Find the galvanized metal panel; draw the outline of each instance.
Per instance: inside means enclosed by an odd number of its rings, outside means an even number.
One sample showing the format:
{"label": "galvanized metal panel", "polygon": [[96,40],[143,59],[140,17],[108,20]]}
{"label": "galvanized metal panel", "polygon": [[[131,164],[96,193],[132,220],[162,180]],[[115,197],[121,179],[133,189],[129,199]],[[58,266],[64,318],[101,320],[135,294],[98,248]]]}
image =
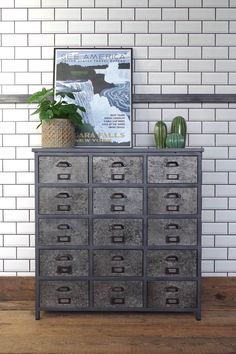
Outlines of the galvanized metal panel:
{"label": "galvanized metal panel", "polygon": [[118,310],[121,308],[132,308],[143,307],[143,299],[142,292],[143,294],[142,282],[140,281],[94,281],[94,307],[103,308],[109,308],[112,310]]}

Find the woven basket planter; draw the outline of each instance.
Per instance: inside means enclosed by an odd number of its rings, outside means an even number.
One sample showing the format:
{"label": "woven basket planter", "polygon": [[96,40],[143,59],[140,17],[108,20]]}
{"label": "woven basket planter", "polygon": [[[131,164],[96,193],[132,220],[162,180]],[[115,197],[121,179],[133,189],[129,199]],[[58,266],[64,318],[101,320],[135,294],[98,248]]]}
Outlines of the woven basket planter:
{"label": "woven basket planter", "polygon": [[60,118],[62,119],[53,119],[49,122],[43,122],[42,127],[42,147],[47,147],[66,148],[73,147],[75,144],[75,137],[76,139],[74,125],[69,121],[71,120]]}

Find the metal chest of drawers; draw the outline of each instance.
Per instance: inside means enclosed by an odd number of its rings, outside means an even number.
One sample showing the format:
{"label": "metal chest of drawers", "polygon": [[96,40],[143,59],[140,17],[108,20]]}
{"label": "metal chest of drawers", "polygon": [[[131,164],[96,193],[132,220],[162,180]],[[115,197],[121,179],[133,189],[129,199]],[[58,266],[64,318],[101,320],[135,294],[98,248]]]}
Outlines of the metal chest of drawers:
{"label": "metal chest of drawers", "polygon": [[40,311],[100,311],[193,312],[200,320],[201,204],[201,161],[202,149],[115,149],[117,150],[77,148],[73,149],[35,149],[36,193],[36,319],[40,319]]}

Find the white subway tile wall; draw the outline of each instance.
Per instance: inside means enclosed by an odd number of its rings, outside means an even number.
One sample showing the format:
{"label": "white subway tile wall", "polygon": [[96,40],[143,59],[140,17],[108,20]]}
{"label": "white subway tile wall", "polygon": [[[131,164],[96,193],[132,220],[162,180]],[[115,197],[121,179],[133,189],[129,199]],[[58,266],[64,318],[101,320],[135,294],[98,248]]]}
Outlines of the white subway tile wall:
{"label": "white subway tile wall", "polygon": [[[133,47],[134,61],[133,85],[135,93],[235,93],[236,77],[235,71],[236,63],[236,1],[230,0],[73,0],[1,0],[1,8],[0,89],[1,94],[25,94],[34,92],[44,86],[51,87],[53,78],[53,50],[55,46],[72,47]],[[139,147],[154,146],[153,129],[156,121],[162,119],[170,126],[171,120],[177,115],[183,115],[188,123],[188,147],[204,147],[203,160],[203,214],[202,242],[203,246],[202,276],[236,276],[236,105],[224,103],[200,104],[171,104],[134,104],[133,122],[134,146]],[[29,115],[34,110],[26,104],[1,104],[0,105],[0,275],[34,275],[34,165],[32,148],[40,145],[40,129],[36,129],[38,117]]]}

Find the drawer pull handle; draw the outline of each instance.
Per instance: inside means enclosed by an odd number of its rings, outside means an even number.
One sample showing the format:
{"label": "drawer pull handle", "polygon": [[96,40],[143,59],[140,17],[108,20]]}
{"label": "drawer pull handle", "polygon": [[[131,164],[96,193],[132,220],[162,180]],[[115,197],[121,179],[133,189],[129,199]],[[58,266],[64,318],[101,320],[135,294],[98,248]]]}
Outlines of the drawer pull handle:
{"label": "drawer pull handle", "polygon": [[57,242],[60,243],[70,243],[71,241],[71,236],[57,236]]}
{"label": "drawer pull handle", "polygon": [[179,210],[179,205],[167,205],[166,207],[166,211],[174,212],[178,212]]}
{"label": "drawer pull handle", "polygon": [[180,241],[180,237],[178,236],[166,236],[166,243],[179,243]]}
{"label": "drawer pull handle", "polygon": [[68,194],[70,193],[64,192],[60,192],[62,193],[58,193],[56,196],[56,198],[61,198],[59,199],[65,198],[67,198],[65,199],[72,197]]}
{"label": "drawer pull handle", "polygon": [[114,256],[112,257],[112,261],[123,261],[124,259],[124,257],[122,256],[117,255],[119,256]]}
{"label": "drawer pull handle", "polygon": [[58,300],[58,304],[62,304],[66,305],[67,304],[71,304],[71,298],[59,298]]}
{"label": "drawer pull handle", "polygon": [[125,179],[125,175],[123,174],[111,174],[111,180],[124,180]]}
{"label": "drawer pull handle", "polygon": [[114,212],[120,212],[125,211],[125,206],[123,205],[116,205],[112,204],[111,207],[111,211]]}
{"label": "drawer pull handle", "polygon": [[174,193],[176,192],[172,193],[167,193],[165,197],[167,199],[180,199],[181,197],[182,196],[178,193]]}
{"label": "drawer pull handle", "polygon": [[125,239],[124,236],[113,236],[111,237],[112,243],[125,243]]}
{"label": "drawer pull handle", "polygon": [[57,174],[57,180],[70,180],[71,178],[71,174]]}
{"label": "drawer pull handle", "polygon": [[121,305],[125,304],[125,299],[124,298],[112,297],[111,300],[111,304],[114,305]]}
{"label": "drawer pull handle", "polygon": [[178,262],[178,257],[174,255],[169,255],[171,256],[167,256],[165,260],[168,262]]}
{"label": "drawer pull handle", "polygon": [[165,292],[169,292],[174,293],[179,291],[179,288],[175,286],[170,286],[165,288]]}
{"label": "drawer pull handle", "polygon": [[62,286],[58,288],[57,287],[56,291],[61,292],[67,292],[71,291],[71,288],[67,286]]}
{"label": "drawer pull handle", "polygon": [[167,179],[168,180],[179,180],[179,174],[168,174],[166,175]]}
{"label": "drawer pull handle", "polygon": [[124,287],[114,287],[110,289],[112,290],[110,291],[115,292],[124,292]]}
{"label": "drawer pull handle", "polygon": [[112,273],[124,273],[125,272],[125,268],[123,267],[112,267]]}
{"label": "drawer pull handle", "polygon": [[110,198],[113,199],[123,199],[128,197],[123,193],[113,193]]}
{"label": "drawer pull handle", "polygon": [[112,168],[119,167],[123,167],[127,166],[123,163],[125,162],[120,161],[117,161],[113,162],[111,166]]}
{"label": "drawer pull handle", "polygon": [[124,225],[120,224],[113,224],[112,226],[111,224],[111,229],[112,231],[117,230],[124,230],[125,226],[124,228]]}
{"label": "drawer pull handle", "polygon": [[73,256],[69,254],[67,255],[61,255],[63,256],[58,255],[55,259],[57,260],[55,261],[61,261],[59,262],[64,261],[72,261],[73,260]]}
{"label": "drawer pull handle", "polygon": [[72,166],[72,164],[67,161],[59,161],[56,165],[56,167],[63,168],[67,168]]}
{"label": "drawer pull handle", "polygon": [[57,269],[57,274],[72,274],[72,266],[58,266]]}
{"label": "drawer pull handle", "polygon": [[62,230],[66,230],[70,229],[70,228],[69,224],[59,224],[57,227],[57,229]]}
{"label": "drawer pull handle", "polygon": [[167,298],[166,300],[166,304],[171,305],[175,305],[179,304],[179,299],[177,298]]}
{"label": "drawer pull handle", "polygon": [[168,223],[170,224],[166,224],[165,229],[170,230],[175,229],[178,230],[176,229],[181,229],[181,228],[178,224],[172,223]]}
{"label": "drawer pull handle", "polygon": [[57,211],[70,211],[71,210],[71,206],[69,205],[57,205]]}
{"label": "drawer pull handle", "polygon": [[166,163],[166,167],[178,167],[179,165],[177,161],[169,161]]}
{"label": "drawer pull handle", "polygon": [[179,274],[179,268],[171,267],[166,267],[165,270],[165,274],[172,275]]}

